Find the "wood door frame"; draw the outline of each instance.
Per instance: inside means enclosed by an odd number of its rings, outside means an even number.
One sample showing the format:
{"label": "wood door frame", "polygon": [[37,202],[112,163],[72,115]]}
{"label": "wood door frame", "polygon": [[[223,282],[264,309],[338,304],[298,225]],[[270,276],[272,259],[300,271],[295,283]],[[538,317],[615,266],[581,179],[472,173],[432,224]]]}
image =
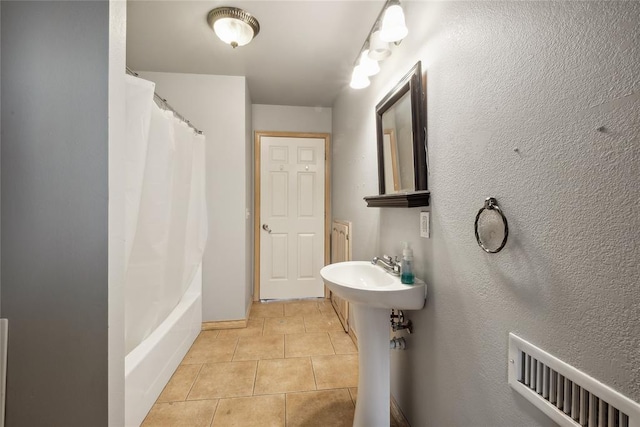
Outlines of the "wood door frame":
{"label": "wood door frame", "polygon": [[[254,288],[253,301],[260,301],[260,245],[261,241],[260,237],[261,191],[261,179],[260,175],[261,159],[261,137],[307,138],[324,139],[325,161],[324,212],[324,265],[330,264],[330,242],[331,220],[331,150],[330,133],[308,133],[276,131],[255,131],[254,134]],[[325,299],[327,296],[327,289],[325,286]]]}

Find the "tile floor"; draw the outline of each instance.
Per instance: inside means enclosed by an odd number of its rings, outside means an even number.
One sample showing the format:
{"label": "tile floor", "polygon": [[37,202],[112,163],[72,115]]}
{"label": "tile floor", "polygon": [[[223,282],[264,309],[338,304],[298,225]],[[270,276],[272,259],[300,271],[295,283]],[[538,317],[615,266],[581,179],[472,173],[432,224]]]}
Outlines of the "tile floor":
{"label": "tile floor", "polygon": [[299,426],[350,427],[353,421],[358,375],[358,359],[356,347],[344,331],[330,303],[324,299],[288,302],[254,303],[247,328],[201,332],[186,356],[144,421],[143,427],[159,426],[218,427],[236,426],[241,427],[295,427]]}

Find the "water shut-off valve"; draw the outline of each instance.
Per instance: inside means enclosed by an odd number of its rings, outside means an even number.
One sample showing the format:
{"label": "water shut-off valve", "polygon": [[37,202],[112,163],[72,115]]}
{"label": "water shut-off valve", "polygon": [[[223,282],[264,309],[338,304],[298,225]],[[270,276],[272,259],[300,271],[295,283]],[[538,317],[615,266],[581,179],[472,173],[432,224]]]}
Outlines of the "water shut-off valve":
{"label": "water shut-off valve", "polygon": [[404,318],[404,314],[402,310],[392,309],[391,313],[390,318],[391,329],[395,332],[399,330],[406,330],[410,335],[412,332],[412,324],[411,320]]}
{"label": "water shut-off valve", "polygon": [[406,342],[404,338],[402,337],[398,338],[394,337],[394,338],[390,340],[390,349],[401,350],[405,350],[406,348]]}
{"label": "water shut-off valve", "polygon": [[[390,320],[391,328],[394,332],[401,330],[406,330],[410,334],[412,331],[412,325],[411,320],[405,319],[403,311],[401,310],[392,309],[390,316]],[[402,337],[398,338],[394,336],[390,341],[390,349],[401,350],[406,350],[406,340]]]}

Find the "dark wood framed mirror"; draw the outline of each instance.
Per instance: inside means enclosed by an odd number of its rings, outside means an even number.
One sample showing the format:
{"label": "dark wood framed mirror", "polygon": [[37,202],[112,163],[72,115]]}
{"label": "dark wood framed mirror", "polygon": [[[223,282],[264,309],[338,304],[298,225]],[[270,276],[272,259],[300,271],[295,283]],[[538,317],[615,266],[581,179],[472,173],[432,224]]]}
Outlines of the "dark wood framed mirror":
{"label": "dark wood framed mirror", "polygon": [[379,191],[379,195],[364,197],[368,207],[416,207],[429,205],[429,192],[427,188],[427,151],[426,128],[426,107],[421,62],[417,62],[412,68],[400,81],[376,106],[376,121]]}

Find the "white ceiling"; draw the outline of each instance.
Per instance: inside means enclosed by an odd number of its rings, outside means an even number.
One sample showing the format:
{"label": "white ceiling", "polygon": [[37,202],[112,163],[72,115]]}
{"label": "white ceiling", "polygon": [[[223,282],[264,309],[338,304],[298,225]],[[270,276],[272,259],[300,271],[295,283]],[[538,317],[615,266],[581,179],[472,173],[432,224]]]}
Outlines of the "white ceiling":
{"label": "white ceiling", "polygon": [[[354,61],[370,29],[384,4],[384,0],[357,0],[239,1],[235,0],[189,1],[129,0],[127,14],[127,65],[134,70],[205,74],[247,76],[252,103],[259,104],[331,107],[339,91],[348,84]],[[261,27],[259,35],[248,45],[234,49],[220,41],[207,24],[206,19],[209,10],[220,6],[233,6],[242,8],[257,17]]]}

